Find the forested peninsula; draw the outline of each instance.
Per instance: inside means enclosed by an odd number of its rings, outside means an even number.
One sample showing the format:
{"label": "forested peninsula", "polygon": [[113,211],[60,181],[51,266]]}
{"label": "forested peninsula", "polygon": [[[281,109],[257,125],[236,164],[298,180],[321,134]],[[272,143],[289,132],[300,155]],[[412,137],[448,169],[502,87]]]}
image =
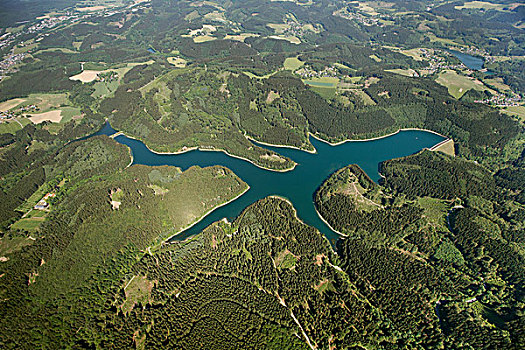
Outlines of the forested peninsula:
{"label": "forested peninsula", "polygon": [[[511,0],[455,1],[216,0],[212,1],[148,0],[4,1],[0,7],[0,317],[0,348],[9,349],[377,349],[525,349],[524,279],[525,273],[525,62],[524,5]],[[224,152],[281,175],[301,166],[273,144],[315,153],[312,136],[330,143],[377,138],[411,128],[427,130],[446,137],[445,144],[397,159],[380,158],[379,173],[366,172],[349,160],[342,169],[331,169],[311,198],[320,217],[342,236],[334,242],[301,219],[299,205],[277,195],[255,200],[228,219],[219,220],[187,239],[176,239],[179,233],[219,207],[249,193],[249,184],[231,169],[222,166],[184,167],[134,164],[130,148],[103,134],[105,123],[157,153],[185,153],[195,149]],[[370,170],[378,162],[360,159]]]}

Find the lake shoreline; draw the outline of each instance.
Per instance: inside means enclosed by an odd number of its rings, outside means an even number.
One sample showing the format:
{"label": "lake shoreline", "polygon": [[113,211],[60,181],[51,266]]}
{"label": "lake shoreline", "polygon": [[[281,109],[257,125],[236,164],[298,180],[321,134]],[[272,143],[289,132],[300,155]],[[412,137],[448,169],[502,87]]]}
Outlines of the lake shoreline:
{"label": "lake shoreline", "polygon": [[[220,165],[233,170],[252,190],[246,196],[244,191],[228,202],[219,204],[220,201],[213,203],[216,207],[203,208],[203,212],[209,208],[203,216],[192,222],[183,228],[172,227],[161,236],[172,242],[183,241],[201,231],[205,227],[224,217],[235,217],[256,200],[275,195],[286,198],[294,207],[301,222],[315,227],[325,235],[331,245],[340,238],[347,236],[341,231],[335,230],[319,212],[312,201],[312,197],[319,185],[334,170],[352,163],[358,164],[377,181],[381,179],[382,174],[376,174],[378,164],[386,159],[392,159],[412,154],[431,147],[442,142],[445,138],[437,133],[416,129],[410,132],[400,133],[394,137],[383,136],[384,141],[371,142],[369,146],[365,143],[349,142],[337,147],[328,147],[318,143],[316,138],[309,139],[317,150],[315,154],[293,150],[270,148],[278,153],[282,152],[300,165],[293,171],[279,173],[256,166],[253,162],[240,157],[231,156],[228,152],[222,151],[224,155],[195,152],[181,155],[190,151],[186,149],[171,156],[162,157],[157,154],[162,153],[153,151],[135,138],[118,138],[126,133],[118,133],[107,125],[104,131],[106,135],[112,133],[116,141],[129,147],[133,153],[133,164],[156,165],[162,164],[187,169],[199,165],[204,168],[213,165]],[[201,151],[217,151],[217,149],[206,148]]]}
{"label": "lake shoreline", "polygon": [[314,202],[314,208],[318,216],[332,231],[336,233],[340,236],[339,239],[348,237],[348,235],[341,232],[333,228],[327,221],[319,212],[317,209],[317,207]]}
{"label": "lake shoreline", "polygon": [[[326,240],[331,247],[333,247],[334,252],[336,252],[336,247],[332,245],[326,234],[322,232],[316,227],[312,225],[310,225],[304,222],[297,214],[297,210],[289,199],[285,197],[277,195],[271,195],[265,198],[276,198],[284,201],[288,203],[292,208],[293,209],[295,218],[301,223],[307,226],[315,228]],[[349,236],[339,231],[334,229],[321,215],[317,210],[317,208],[314,201],[313,205],[316,212],[318,216],[331,230],[339,235],[338,240],[343,238],[347,238]]]}
{"label": "lake shoreline", "polygon": [[345,143],[350,142],[365,142],[377,140],[393,136],[403,131],[420,131],[432,133],[436,135],[440,136],[446,139],[440,142],[448,140],[450,138],[437,132],[428,129],[418,128],[399,128],[397,131],[381,136],[371,138],[361,139],[348,139],[340,141],[334,143],[327,140],[323,139],[319,136],[309,132],[309,135],[320,141],[330,145],[331,146],[338,146]]}
{"label": "lake shoreline", "polygon": [[[250,187],[246,182],[247,188],[239,194],[233,198],[219,205],[214,207],[208,211],[203,214],[203,215],[193,222],[187,226],[182,228],[174,234],[165,239],[161,239],[162,243],[170,243],[170,241],[178,235],[184,232],[199,223],[211,213],[219,208],[229,204],[234,201],[241,197],[247,192],[250,190]],[[189,239],[194,237],[193,235],[179,242],[183,242]]]}
{"label": "lake shoreline", "polygon": [[250,136],[244,135],[247,139],[253,142],[263,145],[271,147],[286,148],[293,149],[306,152],[313,154],[317,153],[314,146],[314,150],[310,150],[304,149],[294,146],[287,145],[273,144],[257,140]]}
{"label": "lake shoreline", "polygon": [[[218,148],[202,148],[197,146],[184,149],[185,150],[170,152],[162,152],[151,149],[143,140],[129,135],[121,131],[117,131],[116,133],[109,136],[114,139],[119,136],[124,136],[128,138],[142,142],[150,152],[160,155],[175,155],[182,154],[196,150],[201,151],[209,151],[222,152],[231,157],[246,161],[264,170],[284,173],[285,172],[293,171],[298,164],[292,160],[293,164],[293,167],[286,169],[271,169],[258,164],[247,158],[231,154],[226,150]],[[420,128],[401,128],[396,131],[382,136],[364,139],[347,139],[334,143],[324,139],[308,131],[308,135],[318,140],[331,146],[338,146],[348,142],[365,142],[377,140],[393,136],[403,131],[419,131],[428,132],[445,138],[437,144],[429,148],[431,150],[437,146],[451,139],[448,137],[432,130]],[[306,150],[294,146],[273,144],[259,141],[249,136],[245,135],[243,136],[250,141],[271,147],[294,149],[312,154],[316,154],[318,150]],[[133,155],[132,158],[132,162],[130,166],[133,162]]]}
{"label": "lake shoreline", "polygon": [[293,167],[281,170],[277,169],[271,169],[258,164],[251,160],[247,158],[231,154],[227,151],[223,149],[217,148],[202,148],[197,146],[188,148],[180,151],[170,152],[162,152],[156,151],[152,149],[142,140],[138,138],[129,135],[121,131],[119,131],[109,137],[113,138],[113,139],[119,136],[124,136],[130,139],[142,142],[147,149],[151,152],[158,155],[178,155],[197,150],[205,152],[222,152],[231,157],[243,160],[248,162],[264,170],[270,171],[281,172],[286,172],[293,171],[298,164],[292,160],[293,164]]}

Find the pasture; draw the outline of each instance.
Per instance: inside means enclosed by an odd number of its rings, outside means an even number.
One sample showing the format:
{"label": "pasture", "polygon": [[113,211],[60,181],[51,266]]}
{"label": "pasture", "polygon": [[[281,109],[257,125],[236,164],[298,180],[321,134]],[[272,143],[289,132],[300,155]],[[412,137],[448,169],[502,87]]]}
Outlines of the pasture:
{"label": "pasture", "polygon": [[286,58],[284,62],[284,69],[294,71],[298,69],[304,65],[304,62],[300,61],[297,57],[288,57],[290,58]]}
{"label": "pasture", "polygon": [[441,72],[436,80],[436,82],[446,87],[450,95],[458,99],[462,97],[468,90],[473,89],[478,91],[482,91],[486,90],[493,91],[486,87],[482,82],[476,79],[458,74],[457,71],[447,70],[442,72]]}

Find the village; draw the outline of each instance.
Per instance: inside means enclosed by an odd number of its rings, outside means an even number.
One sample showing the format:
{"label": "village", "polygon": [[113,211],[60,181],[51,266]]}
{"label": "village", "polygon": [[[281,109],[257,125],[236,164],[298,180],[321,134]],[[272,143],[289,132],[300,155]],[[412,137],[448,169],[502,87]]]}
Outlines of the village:
{"label": "village", "polygon": [[341,79],[347,77],[342,75],[338,74],[338,68],[334,66],[326,67],[321,71],[317,71],[308,66],[306,66],[294,72],[299,75],[300,75],[302,79],[320,78],[325,77],[337,77]]}
{"label": "village", "polygon": [[371,7],[364,5],[363,7],[359,6],[356,7],[350,6],[345,7],[333,13],[334,16],[339,16],[339,17],[354,21],[366,26],[376,26],[383,27],[394,19],[393,15],[382,13],[376,12],[376,10]]}
{"label": "village", "polygon": [[482,100],[475,100],[474,103],[479,103],[491,105],[497,107],[509,107],[520,106],[522,99],[518,94],[513,93],[512,92],[510,96],[502,93],[498,93],[497,95],[494,95],[489,98]]}
{"label": "village", "polygon": [[[417,53],[423,58],[429,62],[429,66],[425,68],[426,73],[431,75],[446,70],[464,71],[469,76],[475,71],[468,68],[463,63],[457,64],[450,64],[448,57],[452,56],[448,51],[442,50],[420,48]],[[341,73],[340,69],[335,65],[325,67],[319,71],[310,66],[304,66],[294,72],[303,79],[336,78],[342,80],[348,80],[352,78],[348,75]],[[511,91],[501,92],[493,91],[493,95],[489,98],[472,101],[475,103],[479,103],[501,108],[520,106],[523,100],[522,96]],[[479,54],[481,50],[470,49],[468,53],[475,53]],[[411,76],[419,78],[420,75],[415,69]]]}
{"label": "village", "polygon": [[24,113],[28,113],[37,112],[40,110],[38,106],[34,105],[27,105],[29,106],[24,106],[14,110],[0,111],[0,120],[3,121],[8,121],[17,117],[23,114]]}

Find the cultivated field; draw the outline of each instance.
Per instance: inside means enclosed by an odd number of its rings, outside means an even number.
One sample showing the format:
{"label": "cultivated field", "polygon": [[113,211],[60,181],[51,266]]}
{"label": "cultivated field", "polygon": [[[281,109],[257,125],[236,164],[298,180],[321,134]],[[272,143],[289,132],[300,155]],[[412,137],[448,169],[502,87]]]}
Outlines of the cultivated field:
{"label": "cultivated field", "polygon": [[0,103],[0,112],[4,112],[16,107],[27,100],[24,99],[16,98],[17,99],[13,99]]}
{"label": "cultivated field", "polygon": [[301,42],[301,40],[295,36],[287,35],[272,35],[267,38],[279,40],[284,40],[294,44],[300,44]]}
{"label": "cultivated field", "polygon": [[223,38],[226,40],[232,40],[242,42],[244,42],[246,38],[255,37],[259,37],[259,35],[258,34],[250,33],[242,33],[240,34],[228,34]]}
{"label": "cultivated field", "polygon": [[76,75],[69,78],[70,80],[79,81],[85,83],[94,81],[101,72],[102,71],[90,70],[85,70],[81,73]]}
{"label": "cultivated field", "polygon": [[45,121],[50,121],[54,123],[59,123],[62,119],[61,110],[54,110],[56,111],[51,111],[43,113],[37,114],[29,114],[29,119],[35,124],[39,124]]}
{"label": "cultivated field", "polygon": [[483,1],[473,1],[469,2],[465,2],[462,6],[455,6],[455,10],[470,9],[486,10],[509,11],[519,6],[524,4],[519,2],[508,4],[504,4],[494,3]]}

